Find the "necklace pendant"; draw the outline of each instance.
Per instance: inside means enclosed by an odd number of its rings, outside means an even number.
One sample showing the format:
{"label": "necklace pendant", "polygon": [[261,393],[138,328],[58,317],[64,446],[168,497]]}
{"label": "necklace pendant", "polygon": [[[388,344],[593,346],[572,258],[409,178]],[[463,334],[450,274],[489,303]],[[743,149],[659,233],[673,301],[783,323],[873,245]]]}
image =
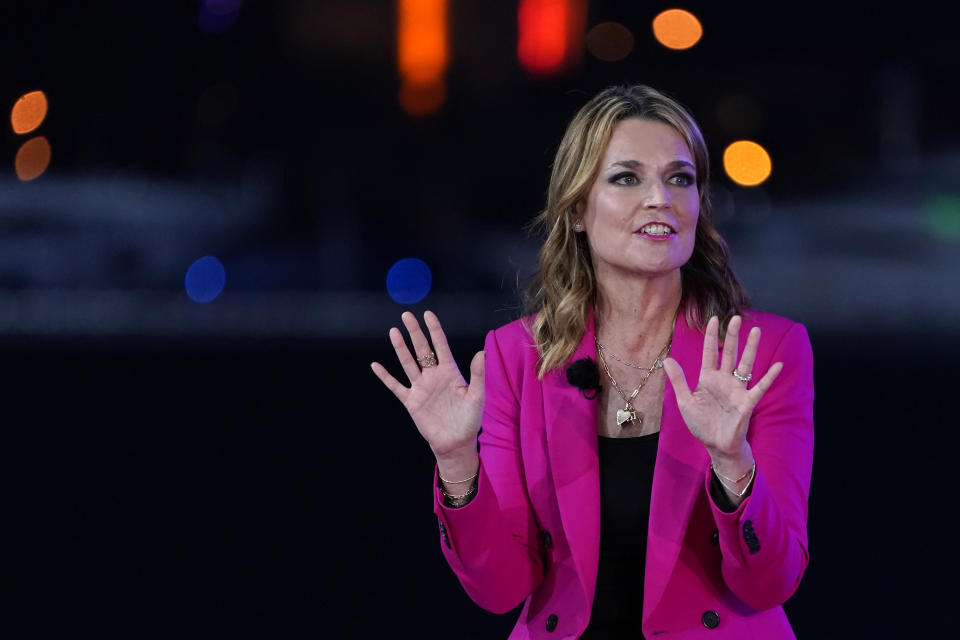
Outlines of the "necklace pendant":
{"label": "necklace pendant", "polygon": [[624,409],[618,409],[616,419],[618,427],[621,427],[625,424],[641,423],[642,421],[638,416],[636,412],[628,402]]}

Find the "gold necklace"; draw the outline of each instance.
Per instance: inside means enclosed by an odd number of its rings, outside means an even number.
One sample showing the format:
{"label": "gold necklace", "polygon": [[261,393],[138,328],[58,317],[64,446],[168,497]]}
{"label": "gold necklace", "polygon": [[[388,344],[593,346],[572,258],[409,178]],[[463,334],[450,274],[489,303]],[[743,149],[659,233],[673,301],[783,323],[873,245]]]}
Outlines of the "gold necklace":
{"label": "gold necklace", "polygon": [[654,371],[663,366],[663,359],[669,352],[673,336],[672,330],[670,337],[651,366],[647,370],[640,383],[628,397],[621,388],[610,371],[604,356],[605,347],[600,343],[595,334],[595,340],[598,350],[599,359],[613,387],[620,395],[626,404],[623,409],[618,409],[616,418],[617,426],[622,428],[624,424],[642,424],[643,415],[637,412],[632,402]]}

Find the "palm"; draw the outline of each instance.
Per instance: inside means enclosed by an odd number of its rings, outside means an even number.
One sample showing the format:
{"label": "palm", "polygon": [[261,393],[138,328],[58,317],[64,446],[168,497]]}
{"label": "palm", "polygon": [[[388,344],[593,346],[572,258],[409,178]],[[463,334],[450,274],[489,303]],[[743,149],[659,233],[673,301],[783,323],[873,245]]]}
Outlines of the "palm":
{"label": "palm", "polygon": [[[402,367],[411,383],[409,388],[401,384],[378,363],[371,364],[375,374],[397,397],[407,410],[420,432],[437,456],[473,443],[479,429],[483,405],[483,367],[482,354],[476,354],[471,365],[471,382],[466,384],[451,354],[441,327],[435,315],[427,311],[424,316],[436,351],[437,365],[420,367],[407,347],[399,330],[395,328],[390,330],[390,338]],[[402,318],[419,358],[431,353],[430,346],[414,315],[406,312]]]}
{"label": "palm", "polygon": [[[775,363],[751,389],[732,374],[737,356],[738,335],[741,321],[736,315],[729,324],[719,368],[717,362],[719,321],[714,316],[708,323],[705,334],[702,365],[696,388],[691,392],[687,386],[683,372],[678,363],[671,358],[665,359],[664,366],[675,391],[680,412],[688,428],[708,449],[727,452],[739,451],[745,441],[748,423],[753,410],[782,368],[782,363]],[[754,327],[750,332],[740,363],[735,369],[742,377],[751,374],[760,337],[760,328]]]}

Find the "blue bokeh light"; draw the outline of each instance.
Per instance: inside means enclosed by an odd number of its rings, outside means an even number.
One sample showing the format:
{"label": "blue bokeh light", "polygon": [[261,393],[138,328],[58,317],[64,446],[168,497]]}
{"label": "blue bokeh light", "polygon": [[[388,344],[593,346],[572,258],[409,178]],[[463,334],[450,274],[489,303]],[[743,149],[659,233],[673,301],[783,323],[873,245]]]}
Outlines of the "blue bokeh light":
{"label": "blue bokeh light", "polygon": [[427,296],[430,291],[432,283],[432,275],[429,267],[425,262],[417,258],[403,258],[395,263],[388,272],[386,280],[387,292],[396,303],[407,304],[417,303]]}
{"label": "blue bokeh light", "polygon": [[225,286],[225,270],[222,264],[215,256],[205,256],[197,260],[188,268],[185,278],[185,287],[187,295],[195,302],[202,303],[210,302],[219,296]]}
{"label": "blue bokeh light", "polygon": [[241,0],[201,0],[198,16],[198,25],[200,30],[208,34],[216,34],[224,32],[234,25],[237,20],[240,8]]}

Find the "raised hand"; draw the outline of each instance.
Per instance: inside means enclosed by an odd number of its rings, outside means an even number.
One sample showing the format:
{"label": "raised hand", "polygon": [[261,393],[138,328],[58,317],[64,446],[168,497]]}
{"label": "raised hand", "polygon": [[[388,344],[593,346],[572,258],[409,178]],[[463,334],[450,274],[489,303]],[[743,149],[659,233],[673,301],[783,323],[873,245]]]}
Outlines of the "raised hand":
{"label": "raised hand", "polygon": [[435,314],[426,310],[424,320],[436,351],[434,359],[430,357],[433,353],[416,317],[410,312],[403,312],[401,319],[409,334],[416,356],[411,355],[400,330],[394,326],[389,332],[389,337],[411,386],[406,387],[396,379],[378,362],[371,363],[372,371],[402,403],[438,460],[466,451],[476,452],[476,439],[480,426],[484,394],[484,362],[482,350],[473,357],[470,367],[470,384],[466,384],[451,354],[444,332]]}
{"label": "raised hand", "polygon": [[746,439],[749,420],[754,408],[782,369],[783,363],[777,362],[748,390],[749,382],[740,381],[734,374],[734,369],[742,377],[751,377],[761,332],[758,326],[750,330],[741,359],[737,365],[738,337],[742,317],[734,316],[729,322],[719,367],[717,365],[719,319],[715,316],[708,321],[705,333],[701,370],[696,389],[691,392],[687,385],[683,370],[673,358],[664,359],[664,369],[674,389],[681,414],[691,433],[704,444],[714,461],[752,458]]}

